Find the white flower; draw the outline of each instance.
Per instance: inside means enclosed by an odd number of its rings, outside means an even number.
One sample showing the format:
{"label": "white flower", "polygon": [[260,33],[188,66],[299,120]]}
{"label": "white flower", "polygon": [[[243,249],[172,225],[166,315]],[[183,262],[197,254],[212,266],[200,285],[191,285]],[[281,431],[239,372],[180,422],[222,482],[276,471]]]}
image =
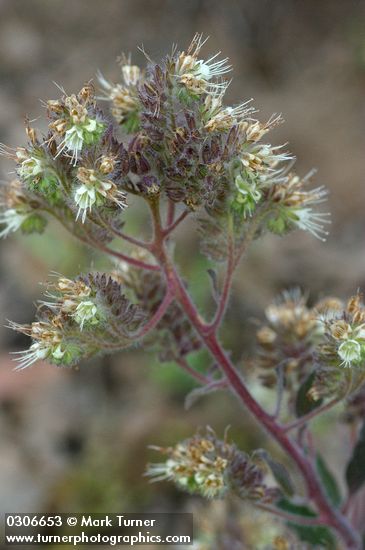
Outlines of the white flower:
{"label": "white flower", "polygon": [[187,53],[183,52],[180,54],[176,65],[176,75],[184,86],[192,92],[199,95],[203,93],[212,93],[215,95],[225,91],[227,87],[227,82],[210,82],[215,78],[219,79],[232,69],[228,62],[228,58],[221,60],[216,60],[220,52],[214,55],[207,60],[198,59],[200,51],[205,42],[200,35],[196,35],[189,47]]}
{"label": "white flower", "polygon": [[98,310],[96,305],[91,301],[82,301],[77,307],[73,317],[80,326],[81,331],[82,330],[85,322],[90,322],[93,324],[97,324],[98,322],[97,316]]}
{"label": "white flower", "polygon": [[81,211],[83,211],[82,218],[82,223],[84,223],[86,219],[87,211],[89,208],[90,212],[93,205],[94,205],[97,199],[96,196],[96,192],[95,188],[89,186],[84,184],[83,184],[75,190],[75,201],[79,208],[76,218],[76,222],[80,215]]}
{"label": "white flower", "polygon": [[0,232],[0,238],[5,238],[11,233],[17,231],[21,226],[28,216],[28,214],[23,213],[19,213],[17,210],[12,208],[5,211],[0,215],[0,226],[5,224],[5,228]]}
{"label": "white flower", "polygon": [[22,370],[30,366],[39,360],[43,360],[48,357],[52,357],[56,360],[61,360],[65,352],[62,349],[60,344],[55,346],[51,346],[45,342],[39,341],[32,344],[29,349],[18,352],[13,353],[20,356],[16,360],[19,364],[16,368],[16,370]]}
{"label": "white flower", "polygon": [[195,65],[192,69],[193,74],[198,77],[208,81],[214,77],[220,77],[230,71],[232,67],[228,63],[228,58],[221,60],[215,61],[221,52],[219,52],[213,56],[206,61],[202,60],[198,60]]}
{"label": "white flower", "polygon": [[22,161],[19,167],[19,174],[21,178],[28,179],[33,178],[42,173],[43,171],[43,165],[42,160],[32,156]]}
{"label": "white flower", "polygon": [[83,129],[79,126],[73,126],[65,132],[64,145],[67,149],[73,153],[73,157],[75,160],[75,164],[77,161],[78,153],[82,150],[84,142],[84,134]]}
{"label": "white flower", "polygon": [[352,363],[358,363],[361,359],[361,345],[355,340],[349,339],[344,342],[340,345],[338,349],[338,353],[339,357],[343,360],[342,364],[346,367],[350,367]]}
{"label": "white flower", "polygon": [[81,121],[76,124],[72,124],[65,132],[64,138],[59,145],[58,148],[57,156],[61,154],[66,148],[72,155],[72,163],[76,166],[79,155],[85,144],[89,145],[99,138],[105,126],[105,125],[92,118],[86,117],[85,121]]}
{"label": "white flower", "polygon": [[213,99],[210,101],[206,101],[208,122],[205,125],[205,129],[209,131],[222,130],[226,130],[246,118],[248,114],[254,111],[252,107],[247,108],[248,101],[235,107],[230,107],[220,108],[221,94],[214,95],[210,95],[206,96]]}
{"label": "white flower", "polygon": [[83,210],[82,221],[84,224],[88,210],[90,210],[95,203],[102,204],[105,198],[116,204],[122,209],[126,206],[126,196],[124,192],[117,189],[116,185],[110,180],[105,179],[93,169],[88,169],[80,166],[77,173],[77,177],[81,184],[75,191],[75,201],[79,208],[76,219],[77,220],[82,210]]}
{"label": "white flower", "polygon": [[44,359],[48,356],[50,350],[48,346],[46,346],[40,342],[36,342],[32,344],[28,350],[17,352],[13,353],[20,356],[15,360],[19,362],[19,364],[16,368],[17,370],[21,370],[26,368],[30,366],[34,363],[39,360]]}
{"label": "white flower", "polygon": [[135,65],[126,64],[121,67],[124,82],[125,82],[126,86],[136,86],[140,79],[141,75],[141,71],[139,67]]}
{"label": "white flower", "polygon": [[325,236],[329,235],[328,231],[324,231],[324,224],[332,223],[328,219],[329,213],[319,213],[315,211],[310,207],[305,207],[303,208],[298,208],[293,210],[294,216],[293,222],[298,228],[309,232],[322,241],[326,241]]}
{"label": "white flower", "polygon": [[235,177],[235,182],[236,194],[233,201],[232,206],[234,209],[243,211],[244,217],[248,215],[251,216],[262,196],[262,193],[258,187],[257,182],[253,179],[248,181],[239,174]]}

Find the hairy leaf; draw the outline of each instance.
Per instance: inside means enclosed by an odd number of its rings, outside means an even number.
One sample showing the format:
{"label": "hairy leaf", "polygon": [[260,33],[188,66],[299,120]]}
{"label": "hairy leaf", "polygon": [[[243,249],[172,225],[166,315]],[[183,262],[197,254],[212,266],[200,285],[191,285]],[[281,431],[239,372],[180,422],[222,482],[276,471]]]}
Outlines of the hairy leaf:
{"label": "hairy leaf", "polygon": [[322,404],[322,399],[315,401],[311,399],[308,395],[308,393],[312,386],[315,380],[315,372],[313,372],[302,384],[299,389],[297,395],[295,408],[296,410],[296,415],[299,417],[303,416],[315,409]]}
{"label": "hairy leaf", "polygon": [[346,471],[346,479],[349,490],[351,494],[352,494],[359,490],[365,481],[365,420],[360,432],[358,440],[354,448],[352,456],[347,466]]}
{"label": "hairy leaf", "polygon": [[[293,530],[301,541],[311,544],[311,548],[324,548],[327,550],[336,550],[336,541],[334,536],[328,528],[324,526],[307,526],[291,522],[287,522],[288,527]],[[294,503],[287,499],[283,498],[277,504],[278,508],[294,515],[305,517],[316,517],[316,513],[310,508],[304,505],[299,505]]]}
{"label": "hairy leaf", "polygon": [[283,464],[276,462],[266,450],[260,450],[255,454],[258,454],[268,465],[275,479],[280,486],[287,495],[293,496],[294,492],[294,488],[289,472]]}
{"label": "hairy leaf", "polygon": [[336,480],[334,476],[328,467],[322,456],[318,453],[316,457],[316,465],[317,471],[320,477],[328,498],[333,506],[337,508],[340,506],[342,499],[340,491]]}

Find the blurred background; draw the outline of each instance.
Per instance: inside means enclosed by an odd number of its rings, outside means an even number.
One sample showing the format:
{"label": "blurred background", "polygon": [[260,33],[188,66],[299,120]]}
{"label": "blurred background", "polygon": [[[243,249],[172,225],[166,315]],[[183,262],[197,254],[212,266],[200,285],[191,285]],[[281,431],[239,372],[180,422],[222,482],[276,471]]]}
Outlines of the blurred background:
{"label": "blurred background", "polygon": [[[274,112],[283,114],[286,123],[274,131],[271,138],[275,144],[289,143],[288,147],[298,158],[298,169],[303,175],[313,167],[318,169],[316,181],[330,188],[329,209],[332,213],[331,234],[325,244],[299,232],[283,239],[270,236],[255,245],[237,277],[223,339],[238,360],[250,356],[255,328],[252,318],[262,318],[265,305],[284,287],[298,285],[309,291],[311,300],[330,293],[344,297],[365,286],[365,193],[364,170],[365,122],[365,2],[352,0],[208,0],[17,0],[0,0],[0,141],[13,146],[25,143],[23,120],[25,115],[35,119],[44,115],[40,99],[58,98],[57,82],[69,93],[76,91],[100,69],[107,78],[118,81],[119,73],[115,59],[122,52],[132,52],[135,64],[145,63],[137,47],[142,45],[156,61],[171,49],[172,42],[186,48],[195,31],[211,37],[203,53],[221,51],[230,58],[234,71],[228,99],[235,103],[252,97],[262,120]],[[147,448],[148,444],[168,445],[193,434],[197,427],[209,424],[221,435],[229,423],[232,436],[243,449],[266,445],[265,439],[233,398],[221,392],[203,398],[189,410],[184,412],[184,397],[195,385],[172,364],[160,364],[154,357],[138,350],[80,365],[79,370],[66,370],[39,364],[26,371],[15,374],[9,352],[28,346],[28,341],[1,327],[7,319],[30,323],[34,314],[34,301],[40,298],[39,281],[45,281],[52,270],[71,276],[101,263],[97,255],[81,246],[53,224],[43,236],[15,237],[0,242],[0,492],[0,511],[47,511],[130,512],[198,509],[197,515],[203,519],[211,506],[180,493],[168,484],[149,485],[142,477],[146,462],[156,458]],[[184,261],[184,274],[191,277],[194,296],[201,306],[208,302],[206,269],[210,266],[200,257],[193,226],[187,224],[179,233],[178,257],[181,261],[189,249],[189,262]],[[346,459],[346,429],[338,438],[326,439],[326,421],[318,425],[317,438],[327,451],[333,469]],[[10,165],[1,158],[1,178],[7,178]]]}

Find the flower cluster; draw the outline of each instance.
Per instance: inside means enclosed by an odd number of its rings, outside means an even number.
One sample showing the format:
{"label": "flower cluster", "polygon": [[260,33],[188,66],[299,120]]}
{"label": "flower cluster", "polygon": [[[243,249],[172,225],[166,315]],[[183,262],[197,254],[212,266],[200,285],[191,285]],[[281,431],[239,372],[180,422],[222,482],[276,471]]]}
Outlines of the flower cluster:
{"label": "flower cluster", "polygon": [[168,480],[172,481],[179,487],[192,493],[196,493],[209,498],[221,498],[229,492],[237,494],[243,499],[270,502],[279,496],[277,489],[267,487],[264,483],[264,473],[246,454],[240,451],[232,444],[217,439],[214,432],[208,428],[205,434],[199,434],[178,444],[174,447],[167,448],[153,447],[168,458],[165,462],[149,465],[147,475],[152,477],[154,481]]}
{"label": "flower cluster", "polygon": [[98,74],[99,81],[103,89],[104,95],[99,99],[111,102],[111,112],[117,123],[120,124],[127,133],[132,133],[138,129],[140,121],[140,103],[138,99],[138,86],[143,80],[143,73],[138,66],[132,65],[130,59],[123,55],[120,60],[122,79],[122,83],[115,84],[105,79],[101,73]]}
{"label": "flower cluster", "polygon": [[[306,375],[313,362],[314,347],[321,337],[321,330],[316,307],[310,309],[307,304],[307,298],[297,288],[290,291],[284,291],[265,311],[267,322],[256,331],[256,339],[258,346],[258,365],[269,373],[262,377],[269,386],[276,378],[272,370],[280,366],[285,373],[288,380],[292,376],[300,380]],[[316,306],[322,307],[322,303]]]}
{"label": "flower cluster", "polygon": [[55,283],[51,283],[47,285],[48,289],[45,296],[52,300],[40,302],[45,306],[52,310],[56,311],[58,315],[64,315],[73,319],[79,325],[81,330],[86,326],[100,324],[102,314],[95,301],[96,291],[92,292],[91,287],[81,280],[72,280],[61,276]]}
{"label": "flower cluster", "polygon": [[196,95],[200,95],[208,92],[219,93],[225,89],[226,84],[215,81],[230,71],[231,67],[228,63],[228,58],[221,60],[218,59],[219,53],[212,56],[207,60],[199,59],[200,52],[205,42],[200,34],[196,34],[188,48],[187,52],[183,52],[179,53],[175,63],[176,72],[179,82],[183,84],[188,91]]}
{"label": "flower cluster", "polygon": [[[285,292],[266,309],[267,322],[256,331],[256,338],[258,353],[254,363],[266,371],[260,377],[263,384],[268,387],[277,386],[278,375],[282,381],[283,387],[288,393],[288,407],[298,412],[298,399],[306,399],[312,404],[320,402],[322,399],[349,396],[356,393],[365,380],[365,373],[363,369],[365,344],[365,309],[361,301],[361,296],[357,295],[351,298],[346,305],[339,299],[331,297],[321,299],[310,308],[307,304],[307,300],[298,289]],[[345,367],[357,367],[350,372]]]}
{"label": "flower cluster", "polygon": [[120,285],[105,274],[94,273],[74,280],[63,277],[59,277],[55,282],[47,284],[47,290],[45,294],[47,301],[41,301],[38,311],[38,319],[30,325],[20,325],[16,323],[10,323],[10,328],[30,336],[33,342],[28,350],[16,352],[19,356],[18,360],[20,369],[26,368],[41,359],[46,359],[57,365],[73,365],[82,358],[113,349],[121,349],[131,344],[134,332],[140,326],[144,319],[144,315],[140,308],[131,304],[122,293]]}
{"label": "flower cluster", "polygon": [[325,238],[328,233],[323,227],[330,222],[328,213],[319,213],[314,210],[314,206],[323,202],[327,194],[326,188],[320,187],[307,191],[306,192],[305,187],[312,173],[309,173],[305,178],[301,179],[296,174],[290,173],[287,175],[280,174],[268,191],[268,197],[273,206],[275,205],[270,213],[268,227],[272,232],[280,235],[295,227],[309,232],[321,240],[325,240]]}
{"label": "flower cluster", "polygon": [[49,126],[52,133],[52,139],[57,140],[57,153],[58,155],[64,152],[69,155],[73,164],[76,165],[80,154],[85,147],[97,143],[104,132],[106,128],[106,123],[101,113],[96,107],[94,95],[94,88],[90,85],[85,85],[77,95],[73,94],[69,96],[65,95],[59,100],[48,100],[47,106],[48,115],[51,121]]}
{"label": "flower cluster", "polygon": [[[233,217],[235,236],[240,239],[250,218],[259,215],[261,228],[281,235],[294,228],[308,231],[320,238],[324,239],[327,214],[316,213],[315,205],[324,201],[325,193],[323,188],[307,190],[308,177],[302,179],[288,170],[293,157],[280,146],[274,146],[262,140],[281,120],[280,116],[273,116],[264,124],[254,118],[254,108],[246,101],[235,106],[227,106],[224,101],[229,82],[225,78],[230,69],[227,59],[219,59],[218,53],[204,60],[201,52],[205,41],[197,34],[186,51],[175,50],[156,65],[149,59],[144,71],[124,56],[120,60],[122,83],[114,84],[99,75],[104,92],[100,99],[111,103],[111,117],[106,117],[98,106],[93,86],[89,82],[76,94],[63,94],[61,98],[46,102],[50,131],[45,139],[38,139],[36,131],[27,124],[28,146],[13,149],[3,146],[1,151],[15,161],[17,173],[27,192],[27,206],[37,198],[40,210],[61,219],[69,230],[88,241],[109,238],[120,222],[120,212],[125,208],[128,193],[137,194],[149,201],[159,196],[184,205],[191,211],[203,210],[209,221],[199,224],[203,250],[210,250],[209,238],[214,225],[218,238],[217,255],[224,256],[224,244],[229,218]],[[11,207],[1,213],[0,222],[6,227],[1,232],[2,237],[22,226],[22,212]],[[116,134],[113,122],[117,123],[126,134],[120,142]],[[107,231],[110,226],[109,237],[98,235],[98,231]],[[79,221],[87,228],[79,228]]]}
{"label": "flower cluster", "polygon": [[[98,121],[101,116],[95,105],[92,88],[84,87],[77,96],[64,97],[57,101],[48,102],[48,111],[51,118],[50,132],[46,140],[40,141],[37,136],[36,131],[27,124],[26,130],[29,141],[28,146],[14,149],[2,145],[1,152],[15,162],[18,179],[18,188],[21,192],[21,202],[13,196],[14,182],[6,185],[3,195],[7,198],[1,201],[3,212],[0,216],[0,223],[5,225],[0,236],[5,236],[20,227],[24,230],[22,223],[28,216],[31,211],[37,208],[37,220],[45,214],[50,214],[61,220],[67,228],[74,233],[80,232],[76,223],[80,216],[83,224],[88,220],[87,231],[94,240],[105,240],[104,236],[97,235],[94,227],[108,231],[108,225],[116,227],[120,224],[118,215],[126,206],[126,193],[121,187],[121,181],[129,169],[127,154],[123,146],[114,139],[111,130],[105,132],[106,124]],[[76,130],[79,134],[79,142],[69,144],[67,132],[72,130],[71,124],[75,125]],[[45,223],[37,225],[33,216],[34,232],[44,227]],[[97,122],[96,130],[91,132],[90,117]],[[92,214],[94,209],[98,209],[98,220]],[[56,112],[60,118],[56,122],[52,119]],[[70,164],[70,151],[73,155]],[[83,128],[85,123],[88,129]]]}
{"label": "flower cluster", "polygon": [[363,367],[365,363],[365,307],[362,301],[362,296],[358,294],[351,298],[341,310],[332,310],[325,313],[322,317],[322,321],[325,333],[325,341],[320,349],[321,355],[324,361],[331,365],[338,365],[344,367]]}
{"label": "flower cluster", "polygon": [[10,233],[15,232],[20,229],[23,233],[42,232],[46,224],[46,219],[37,212],[39,205],[35,200],[31,202],[27,196],[22,182],[16,179],[1,188],[0,205],[4,210],[0,213],[0,226],[4,226],[0,233],[0,237],[7,237]]}
{"label": "flower cluster", "polygon": [[113,180],[108,178],[108,173],[112,171],[114,160],[107,157],[101,159],[99,170],[92,168],[80,167],[77,171],[76,177],[78,184],[75,189],[75,202],[78,207],[78,212],[76,218],[76,222],[82,211],[82,221],[85,223],[87,212],[91,210],[93,206],[103,204],[106,200],[115,204],[123,210],[126,206],[126,195],[124,191],[119,190]]}

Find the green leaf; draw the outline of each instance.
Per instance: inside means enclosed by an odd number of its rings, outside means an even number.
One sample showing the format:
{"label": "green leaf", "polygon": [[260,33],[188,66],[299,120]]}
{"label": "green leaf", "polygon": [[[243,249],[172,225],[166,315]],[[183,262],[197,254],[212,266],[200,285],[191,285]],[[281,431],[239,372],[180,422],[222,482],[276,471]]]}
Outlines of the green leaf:
{"label": "green leaf", "polygon": [[25,234],[39,233],[43,233],[44,229],[47,224],[47,220],[42,216],[38,214],[32,214],[27,217],[24,221],[21,226],[21,231]]}
{"label": "green leaf", "polygon": [[299,389],[297,394],[296,403],[296,415],[299,417],[303,416],[307,414],[321,405],[323,401],[322,399],[315,401],[311,400],[308,396],[308,393],[314,382],[315,378],[315,372],[313,372],[302,384]]}
{"label": "green leaf", "polygon": [[283,490],[288,496],[294,496],[294,487],[289,473],[285,466],[282,464],[273,460],[269,453],[265,450],[260,450],[255,453],[266,462],[270,469],[275,479],[280,486]]}
{"label": "green leaf", "polygon": [[316,468],[328,498],[332,505],[337,508],[341,505],[342,499],[340,491],[336,480],[331,471],[329,470],[327,465],[324,460],[318,452],[316,459]]}
{"label": "green leaf", "polygon": [[[287,522],[287,526],[294,531],[300,540],[311,544],[313,548],[324,548],[327,550],[336,550],[336,540],[330,529],[324,526],[306,526],[292,522]],[[277,507],[294,515],[305,517],[316,517],[316,513],[310,508],[304,505],[295,504],[284,498],[277,503]]]}
{"label": "green leaf", "polygon": [[346,479],[350,494],[352,494],[359,490],[365,481],[365,420],[364,422],[359,435],[359,438],[354,448],[352,456],[347,466],[346,471]]}

